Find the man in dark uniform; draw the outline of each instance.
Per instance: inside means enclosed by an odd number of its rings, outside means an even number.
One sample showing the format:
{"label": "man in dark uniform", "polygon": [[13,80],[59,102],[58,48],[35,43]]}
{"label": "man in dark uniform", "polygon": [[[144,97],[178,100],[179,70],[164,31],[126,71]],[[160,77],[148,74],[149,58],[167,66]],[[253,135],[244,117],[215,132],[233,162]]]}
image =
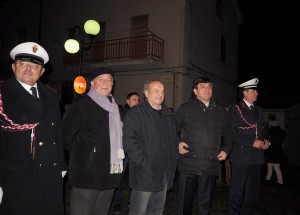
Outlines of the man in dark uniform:
{"label": "man in dark uniform", "polygon": [[257,91],[258,78],[254,78],[240,85],[241,91],[243,98],[239,103],[231,105],[229,110],[232,124],[235,130],[235,138],[234,147],[230,157],[232,174],[232,178],[230,186],[228,203],[229,215],[240,214],[240,207],[244,196],[244,202],[243,206],[245,215],[252,214],[259,214],[259,207],[258,209],[259,200],[261,167],[264,163],[264,150],[268,148],[270,143],[267,139],[268,136],[264,120],[262,108],[254,103],[257,99],[258,92]]}
{"label": "man in dark uniform", "polygon": [[0,191],[0,203],[2,197],[2,202],[0,205],[0,214],[15,215],[64,215],[63,194],[63,177],[66,172],[66,167],[65,163],[62,143],[61,132],[59,101],[55,92],[44,85],[38,80],[45,71],[44,64],[48,62],[49,57],[45,49],[38,44],[33,42],[27,42],[18,45],[12,49],[10,55],[14,61],[12,65],[14,76],[1,85],[0,108],[1,125],[0,138]]}

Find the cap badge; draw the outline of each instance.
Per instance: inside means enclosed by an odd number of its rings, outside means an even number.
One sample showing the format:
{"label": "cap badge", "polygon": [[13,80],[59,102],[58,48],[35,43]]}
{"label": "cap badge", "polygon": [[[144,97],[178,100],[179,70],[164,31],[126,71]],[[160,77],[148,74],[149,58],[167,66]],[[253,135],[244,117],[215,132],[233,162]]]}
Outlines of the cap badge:
{"label": "cap badge", "polygon": [[38,48],[37,44],[36,46],[35,44],[32,48],[32,52],[35,53],[37,52]]}

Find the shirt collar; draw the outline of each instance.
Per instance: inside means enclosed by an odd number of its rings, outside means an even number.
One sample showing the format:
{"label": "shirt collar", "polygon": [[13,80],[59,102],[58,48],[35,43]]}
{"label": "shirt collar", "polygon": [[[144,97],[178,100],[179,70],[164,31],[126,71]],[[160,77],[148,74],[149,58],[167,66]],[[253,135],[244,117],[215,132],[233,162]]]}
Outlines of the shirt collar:
{"label": "shirt collar", "polygon": [[36,82],[33,86],[23,83],[17,79],[17,80],[25,89],[26,90],[31,94],[32,94],[32,91],[29,89],[32,87],[36,87],[37,89],[37,84]]}
{"label": "shirt collar", "polygon": [[253,102],[251,105],[249,102],[248,102],[244,100],[243,100],[246,104],[248,107],[249,109],[252,104],[254,106]]}

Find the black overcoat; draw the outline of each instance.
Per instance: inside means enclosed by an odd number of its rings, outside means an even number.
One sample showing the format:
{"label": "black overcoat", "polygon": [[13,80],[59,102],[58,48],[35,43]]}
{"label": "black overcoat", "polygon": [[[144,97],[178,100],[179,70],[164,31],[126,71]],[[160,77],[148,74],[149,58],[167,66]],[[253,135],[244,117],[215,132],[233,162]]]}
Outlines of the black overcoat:
{"label": "black overcoat", "polygon": [[70,186],[79,188],[88,189],[107,190],[116,188],[118,185],[118,180],[121,174],[110,174],[110,148],[109,125],[109,112],[105,110],[90,98],[89,96],[85,95],[71,104],[68,108],[63,118],[63,141],[69,168],[68,182]]}
{"label": "black overcoat", "polygon": [[177,138],[175,125],[173,119],[173,115],[168,111],[168,107],[166,105],[162,105],[161,116],[156,110],[152,108],[148,101],[145,101],[139,105],[137,105],[127,111],[124,121],[123,130],[123,139],[124,149],[129,158],[129,184],[132,189],[140,191],[151,192],[155,192],[162,191],[164,187],[164,176],[167,180],[168,189],[172,189],[177,164],[177,160],[176,156],[178,153]]}
{"label": "black overcoat", "polygon": [[266,157],[267,162],[274,163],[280,163],[286,160],[284,159],[286,158],[282,147],[286,137],[286,132],[278,126],[271,126],[271,127],[268,131],[271,144],[268,150],[265,151]]}
{"label": "black overcoat", "polygon": [[[34,129],[9,131],[1,127],[0,138],[0,184],[4,193],[2,203],[0,206],[0,215],[60,215],[64,214],[63,199],[63,185],[62,171],[66,169],[64,158],[61,134],[61,130],[59,102],[56,93],[38,81],[39,101],[36,101],[30,93],[26,91],[16,79],[13,77],[1,84],[1,93],[4,113],[15,123],[23,125],[28,124],[39,123]],[[1,114],[1,126],[7,125],[7,121]],[[34,131],[34,141],[31,147],[31,134]]]}

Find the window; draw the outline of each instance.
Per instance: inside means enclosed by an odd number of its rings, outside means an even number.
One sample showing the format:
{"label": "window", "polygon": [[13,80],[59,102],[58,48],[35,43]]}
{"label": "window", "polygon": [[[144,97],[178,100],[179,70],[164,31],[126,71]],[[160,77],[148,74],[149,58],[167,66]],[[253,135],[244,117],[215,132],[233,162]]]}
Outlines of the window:
{"label": "window", "polygon": [[132,17],[131,20],[131,34],[132,38],[131,49],[131,55],[136,59],[141,58],[145,58],[147,55],[147,44],[148,24],[148,14],[144,15],[143,15]]}

